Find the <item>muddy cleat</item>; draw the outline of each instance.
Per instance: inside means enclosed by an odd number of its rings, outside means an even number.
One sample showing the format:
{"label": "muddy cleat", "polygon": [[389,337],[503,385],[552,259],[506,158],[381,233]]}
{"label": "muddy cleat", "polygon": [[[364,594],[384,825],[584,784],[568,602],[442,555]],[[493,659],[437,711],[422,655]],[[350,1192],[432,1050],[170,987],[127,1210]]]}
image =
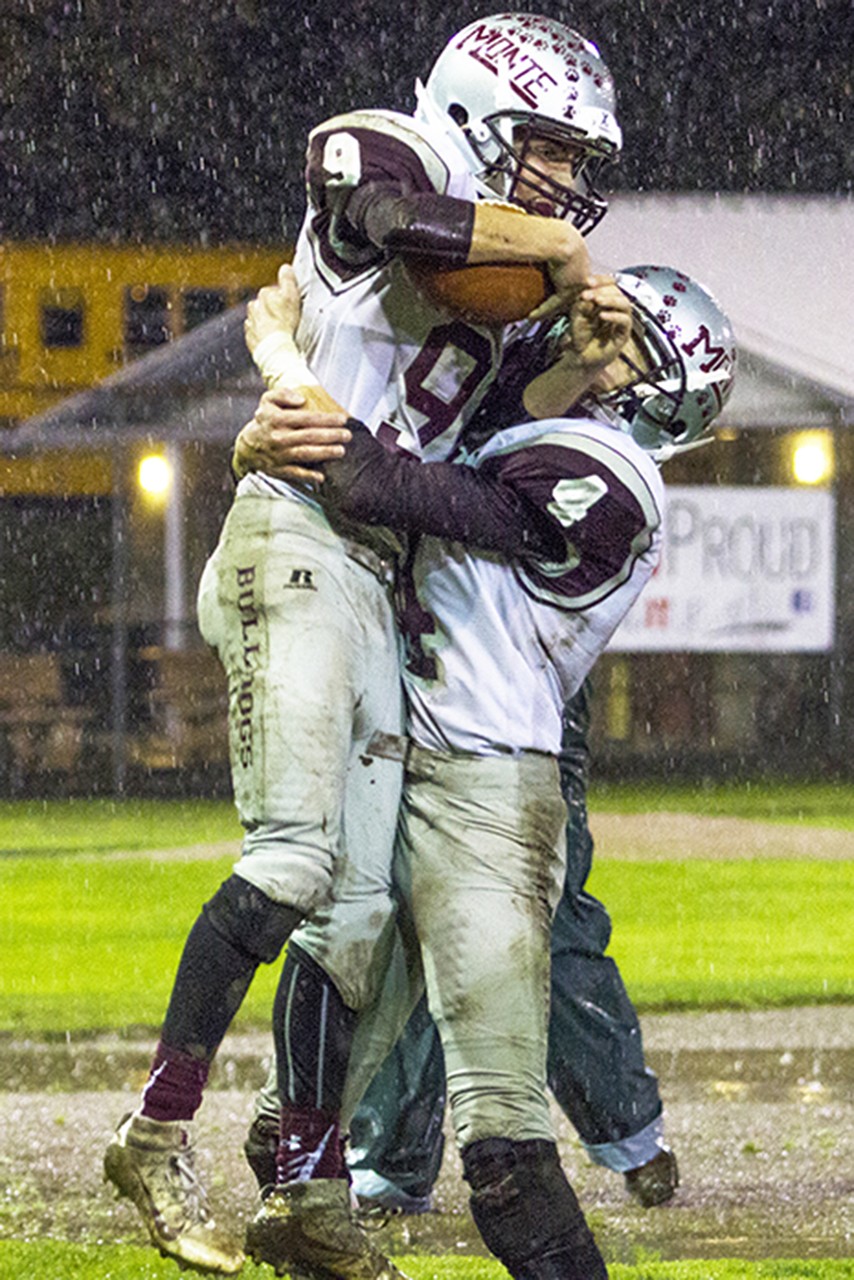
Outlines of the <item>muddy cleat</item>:
{"label": "muddy cleat", "polygon": [[322,1280],[406,1280],[402,1273],[370,1243],[364,1231],[354,1220],[348,1184],[342,1179],[319,1179],[285,1184],[271,1191],[247,1229],[246,1252],[257,1263],[270,1263],[279,1275],[288,1274]]}
{"label": "muddy cleat", "polygon": [[244,1144],[244,1154],[262,1193],[276,1184],[276,1156],[279,1143],[279,1121],[277,1117],[258,1115],[252,1122]]}
{"label": "muddy cleat", "polygon": [[627,1190],[642,1206],[647,1208],[662,1204],[670,1200],[679,1184],[678,1168],[675,1154],[668,1148],[662,1148],[655,1157],[643,1165],[626,1173],[625,1178]]}
{"label": "muddy cleat", "polygon": [[220,1233],[212,1217],[205,1193],[193,1169],[193,1152],[186,1130],[180,1122],[155,1121],[133,1113],[123,1119],[107,1148],[104,1159],[105,1178],[117,1188],[119,1195],[131,1199],[141,1214],[153,1243],[163,1256],[173,1258],[180,1267],[226,1275],[237,1275],[243,1264],[243,1254]]}

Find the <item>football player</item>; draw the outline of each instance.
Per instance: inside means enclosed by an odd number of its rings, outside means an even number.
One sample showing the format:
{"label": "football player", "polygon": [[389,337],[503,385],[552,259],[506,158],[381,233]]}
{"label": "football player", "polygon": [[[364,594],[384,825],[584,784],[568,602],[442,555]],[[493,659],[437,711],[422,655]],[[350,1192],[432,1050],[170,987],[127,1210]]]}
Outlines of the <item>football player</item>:
{"label": "football player", "polygon": [[[442,540],[423,536],[408,558],[400,618],[410,646],[405,670],[410,738],[404,790],[400,879],[424,959],[428,997],[442,1037],[452,1114],[475,1219],[485,1242],[515,1277],[597,1277],[605,1268],[558,1161],[545,1098],[549,920],[562,886],[565,813],[557,777],[563,710],[655,567],[663,497],[656,461],[702,442],[731,389],[735,352],[727,319],[703,288],[671,268],[643,267],[618,274],[620,288],[633,307],[633,333],[604,280],[583,296],[563,334],[552,332],[559,356],[503,411],[534,419],[497,432],[454,465],[414,468],[399,456],[384,454],[369,433],[350,420],[352,455],[343,481],[328,467],[321,493],[350,517],[405,527],[414,492],[440,488],[448,502],[466,502],[464,492],[442,488],[456,469],[503,481],[524,504],[530,520],[527,549],[520,530],[518,559],[476,554]],[[372,1019],[363,1018],[347,1084],[349,1102],[357,1098],[397,1027],[399,974],[395,973]],[[288,1260],[293,1234],[286,1187],[272,1191],[249,1233],[249,1241],[263,1241],[262,1254]],[[294,936],[299,949],[336,973],[335,903],[325,923],[313,922]],[[580,369],[597,372],[579,418],[555,417],[577,401]],[[420,525],[430,527],[431,498],[422,496]],[[509,525],[521,512],[497,492]],[[562,544],[546,547],[549,519]],[[280,1089],[286,1088],[291,1062],[280,1064]],[[289,1019],[289,1044],[304,1026]]]}
{"label": "football player", "polygon": [[[234,1275],[244,1260],[214,1224],[194,1172],[187,1125],[199,1107],[210,1063],[260,962],[273,962],[296,926],[310,913],[321,919],[334,899],[342,915],[338,971],[331,976],[290,949],[273,1014],[278,1055],[285,1061],[284,1008],[331,1010],[345,1038],[349,1018],[370,1000],[377,975],[363,957],[374,953],[392,915],[390,867],[401,780],[398,742],[402,720],[395,627],[388,591],[395,542],[384,532],[329,519],[314,499],[296,486],[261,473],[244,479],[200,586],[199,626],[219,653],[229,677],[231,762],[235,798],[246,833],[241,859],[196,921],[186,941],[141,1105],[121,1122],[104,1158],[107,1177],[136,1204],[155,1245],[185,1265]],[[295,256],[304,301],[300,337],[315,372],[388,445],[421,460],[446,458],[500,363],[502,330],[457,323],[416,292],[404,264],[412,256],[449,266],[493,262],[542,262],[554,288],[539,315],[565,308],[590,275],[583,235],[605,208],[592,181],[600,164],[620,149],[612,83],[595,47],[562,24],[530,14],[506,14],[473,23],[452,40],[419,92],[415,116],[381,111],[355,112],[324,123],[310,134],[307,164],[308,209]],[[342,1276],[395,1273],[351,1224],[346,1186],[335,1175],[341,1158],[337,1131],[320,1123],[298,1078],[283,1122],[282,1163],[312,1162],[319,1179],[290,1209],[306,1230],[299,1260]],[[256,351],[261,368],[276,367],[276,350]]]}
{"label": "football player", "polygon": [[[548,1087],[578,1133],[590,1160],[622,1175],[628,1193],[646,1208],[671,1200],[679,1182],[677,1157],[666,1141],[663,1108],[657,1077],[646,1063],[640,1022],[615,960],[606,954],[613,928],[607,908],[585,888],[592,867],[593,841],[586,808],[589,767],[590,686],[587,680],[565,706],[560,762],[563,793],[568,806],[566,879],[551,927],[551,994],[548,1041]],[[436,1027],[422,998],[394,1048],[363,1096],[349,1126],[347,1164],[361,1208],[415,1214],[429,1212],[444,1153],[443,1123],[446,1099],[443,1057]],[[279,1103],[264,1090],[258,1097],[258,1111],[245,1144],[247,1158],[262,1184],[270,1182]]]}

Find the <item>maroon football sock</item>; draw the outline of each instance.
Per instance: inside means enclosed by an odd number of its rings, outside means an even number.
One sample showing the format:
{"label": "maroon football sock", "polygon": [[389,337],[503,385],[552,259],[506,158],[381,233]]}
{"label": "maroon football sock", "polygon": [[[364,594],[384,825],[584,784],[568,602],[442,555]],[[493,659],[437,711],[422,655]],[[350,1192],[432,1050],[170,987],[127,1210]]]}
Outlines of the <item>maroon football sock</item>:
{"label": "maroon football sock", "polygon": [[147,1082],[144,1088],[141,1115],[159,1121],[191,1120],[201,1104],[203,1091],[207,1080],[209,1064],[184,1051],[170,1047],[161,1041],[157,1046]]}
{"label": "maroon football sock", "polygon": [[277,1172],[277,1184],[314,1179],[347,1178],[339,1123],[336,1115],[315,1108],[290,1105],[282,1107],[280,1123],[280,1140],[276,1158]]}

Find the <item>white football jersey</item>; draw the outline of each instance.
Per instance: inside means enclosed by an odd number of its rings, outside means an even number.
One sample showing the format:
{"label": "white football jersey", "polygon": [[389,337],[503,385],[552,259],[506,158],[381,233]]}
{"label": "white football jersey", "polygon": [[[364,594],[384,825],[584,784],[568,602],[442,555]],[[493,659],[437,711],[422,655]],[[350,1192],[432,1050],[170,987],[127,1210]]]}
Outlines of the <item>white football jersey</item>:
{"label": "white football jersey", "polygon": [[417,292],[401,260],[371,246],[353,247],[336,236],[334,210],[344,194],[363,181],[396,182],[406,191],[436,193],[475,200],[474,182],[448,138],[435,128],[403,114],[381,111],[356,111],[331,119],[311,132],[307,163],[308,211],[297,244],[294,264],[302,295],[302,317],[297,336],[300,348],[318,380],[353,416],[362,420],[387,447],[403,449],[427,460],[442,460],[451,453],[460,430],[477,406],[501,361],[501,329],[468,325],[432,305]]}
{"label": "white football jersey", "polygon": [[574,694],[653,572],[659,557],[664,490],[657,465],[626,433],[588,420],[548,420],[527,423],[499,432],[466,461],[518,487],[529,500],[558,520],[566,532],[566,558],[560,564],[472,553],[460,545],[424,537],[411,554],[403,581],[400,620],[408,650],[405,672],[412,738],[423,747],[487,754],[531,749],[556,754],[561,744],[561,713],[567,698]]}

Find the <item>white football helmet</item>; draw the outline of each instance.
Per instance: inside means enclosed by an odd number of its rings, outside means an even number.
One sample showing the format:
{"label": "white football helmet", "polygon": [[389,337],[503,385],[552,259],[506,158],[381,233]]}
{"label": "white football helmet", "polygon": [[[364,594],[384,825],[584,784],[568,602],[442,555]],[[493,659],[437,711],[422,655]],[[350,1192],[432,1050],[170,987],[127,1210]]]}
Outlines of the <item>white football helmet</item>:
{"label": "white football helmet", "polygon": [[634,371],[631,380],[619,389],[585,397],[583,404],[590,415],[622,428],[660,462],[712,440],[711,425],[731,394],[738,354],[730,321],[715,299],[705,288],[675,268],[646,265],[629,267],[614,274],[619,287],[633,301],[633,336],[643,354],[646,369],[639,369],[627,356],[620,356]]}
{"label": "white football helmet", "polygon": [[[549,17],[524,13],[507,13],[477,19],[453,37],[435,63],[426,83],[417,82],[418,115],[441,128],[452,138],[466,159],[482,196],[512,201],[521,178],[556,210],[556,216],[567,217],[586,235],[603,217],[608,203],[595,189],[595,180],[604,162],[618,157],[623,138],[616,118],[613,80],[596,46],[576,32]],[[560,184],[540,170],[526,155],[530,136],[552,138],[580,149],[573,187]]]}

